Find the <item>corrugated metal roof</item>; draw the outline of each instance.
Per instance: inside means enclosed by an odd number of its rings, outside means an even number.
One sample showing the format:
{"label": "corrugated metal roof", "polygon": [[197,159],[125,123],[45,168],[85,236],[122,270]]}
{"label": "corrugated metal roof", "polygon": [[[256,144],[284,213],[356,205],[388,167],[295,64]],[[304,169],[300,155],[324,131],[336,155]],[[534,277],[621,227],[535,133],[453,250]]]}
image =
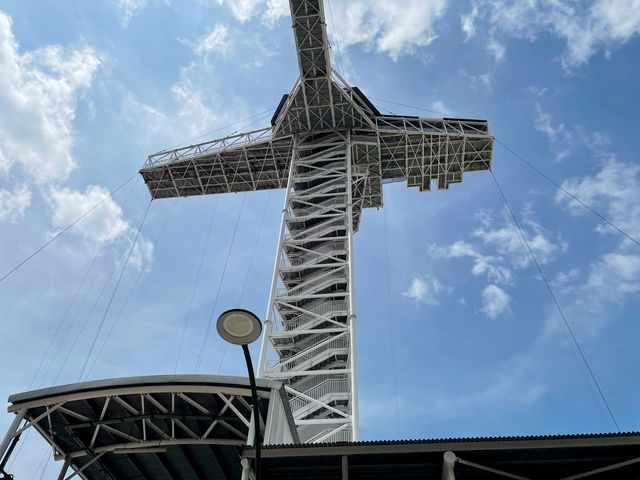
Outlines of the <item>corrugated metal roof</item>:
{"label": "corrugated metal roof", "polygon": [[[263,450],[263,479],[292,480],[296,479],[317,480],[341,479],[346,465],[349,480],[391,480],[441,478],[444,452],[453,451],[458,460],[454,467],[457,480],[483,480],[505,477],[477,468],[481,466],[508,473],[514,478],[537,480],[560,479],[598,470],[585,478],[596,480],[640,479],[640,432],[615,433],[604,433],[478,437],[393,440],[304,445],[270,445]],[[252,459],[254,450],[244,449],[243,455]]]}
{"label": "corrugated metal roof", "polygon": [[599,439],[623,437],[640,437],[640,431],[631,431],[627,432],[612,432],[567,434],[537,435],[503,436],[479,437],[446,437],[427,439],[374,440],[353,442],[338,442],[318,444],[289,444],[269,445],[262,448],[266,449],[316,448],[323,447],[348,447],[371,446],[413,445],[434,444],[497,442],[540,441],[562,440],[585,439]]}

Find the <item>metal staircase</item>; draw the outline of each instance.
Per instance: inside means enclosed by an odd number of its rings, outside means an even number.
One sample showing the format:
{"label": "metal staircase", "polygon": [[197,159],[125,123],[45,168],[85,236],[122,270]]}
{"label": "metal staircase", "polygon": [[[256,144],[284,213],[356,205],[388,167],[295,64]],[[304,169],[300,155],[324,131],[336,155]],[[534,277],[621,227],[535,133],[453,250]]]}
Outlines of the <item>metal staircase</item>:
{"label": "metal staircase", "polygon": [[301,138],[295,145],[289,179],[269,312],[266,324],[268,338],[275,356],[262,362],[261,376],[286,381],[295,421],[302,441],[315,442],[335,438],[351,439],[355,412],[353,390],[352,294],[350,252],[355,219],[359,214],[359,208],[354,208],[348,134],[327,133]]}

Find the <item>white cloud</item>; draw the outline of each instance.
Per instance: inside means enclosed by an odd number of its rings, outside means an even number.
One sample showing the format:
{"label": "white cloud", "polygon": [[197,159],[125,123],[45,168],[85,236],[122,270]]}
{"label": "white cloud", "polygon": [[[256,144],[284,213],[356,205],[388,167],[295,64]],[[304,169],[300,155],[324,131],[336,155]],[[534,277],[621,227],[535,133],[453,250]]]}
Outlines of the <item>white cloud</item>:
{"label": "white cloud", "polygon": [[[593,338],[614,319],[615,311],[612,307],[623,307],[626,300],[640,293],[640,256],[637,245],[606,224],[598,222],[595,230],[602,234],[612,235],[612,240],[620,239],[607,251],[578,271],[574,269],[559,275],[554,283],[559,287],[564,295],[565,313],[578,333],[587,338]],[[630,235],[637,239],[640,234],[640,166],[632,163],[621,162],[612,156],[603,162],[599,171],[592,175],[570,179],[563,182],[562,186],[599,211]],[[583,206],[558,190],[556,201],[574,215],[590,214]],[[546,334],[559,332],[560,329],[555,318],[548,318]]]}
{"label": "white cloud", "polygon": [[[145,148],[151,151],[167,148],[174,144],[188,140],[210,141],[211,137],[199,138],[204,134],[243,118],[252,116],[245,102],[230,93],[226,95],[218,88],[216,72],[210,62],[204,56],[196,61],[181,69],[179,80],[171,86],[169,93],[160,105],[149,105],[131,96],[124,98],[123,115],[135,130],[136,138],[144,144]],[[237,130],[242,130],[242,125],[236,125]]]}
{"label": "white cloud", "polygon": [[540,87],[533,85],[530,86],[525,90],[532,95],[536,97],[542,97],[546,95],[549,90],[547,87]]}
{"label": "white cloud", "polygon": [[439,304],[438,296],[447,290],[438,279],[434,278],[414,277],[409,288],[402,295],[407,298],[414,300],[417,303],[424,303],[433,306]]}
{"label": "white cloud", "polygon": [[[512,271],[528,267],[531,260],[526,247],[507,216],[504,216],[502,225],[496,226],[491,212],[480,210],[476,216],[480,225],[472,230],[470,234],[470,241],[460,240],[448,245],[432,246],[429,252],[436,257],[447,258],[470,258],[474,261],[470,272],[475,276],[486,276],[490,282],[502,284],[512,284],[514,275]],[[552,235],[539,224],[530,206],[526,206],[521,213],[522,219],[520,226],[530,247],[540,264],[548,264],[560,253],[566,250],[569,246],[557,235],[555,240]]]}
{"label": "white cloud", "polygon": [[134,16],[147,6],[147,0],[118,0],[118,7],[121,13],[121,22],[123,26],[126,26],[132,18]]}
{"label": "white cloud", "polygon": [[488,40],[486,48],[492,56],[496,62],[500,62],[504,60],[506,55],[506,47],[501,43],[492,38]]}
{"label": "white cloud", "polygon": [[472,88],[477,89],[484,89],[490,93],[493,88],[493,78],[491,73],[479,74],[470,74],[465,70],[461,70],[460,73],[463,78],[467,80]]}
{"label": "white cloud", "polygon": [[479,10],[478,5],[474,3],[471,10],[468,14],[461,14],[460,18],[461,24],[461,28],[465,35],[465,40],[467,41],[475,36],[476,31],[476,27],[475,23],[477,18],[479,14]]}
{"label": "white cloud", "polygon": [[565,42],[566,47],[561,56],[561,64],[567,71],[586,63],[592,56],[601,51],[607,54],[613,49],[640,34],[640,0],[596,0],[592,2],[576,2],[572,0],[544,0],[521,2],[513,2],[505,0],[474,0],[470,13],[466,13],[461,16],[462,28],[468,38],[472,37],[478,29],[477,22],[484,21],[488,22],[489,39],[494,41],[497,36],[513,37],[533,41],[542,33],[549,33]]}
{"label": "white cloud", "polygon": [[[109,198],[91,214],[75,225],[73,230],[92,243],[103,245],[112,242],[129,229],[129,224],[124,220],[122,209],[113,199]],[[64,228],[108,196],[109,192],[106,188],[99,186],[88,186],[84,193],[67,188],[57,189],[51,189],[50,194],[53,210],[52,223],[55,228]]]}
{"label": "white cloud", "polygon": [[493,318],[508,313],[509,309],[510,298],[507,293],[496,285],[490,284],[483,290],[482,295],[483,308],[481,309],[488,317]]}
{"label": "white cloud", "polygon": [[437,257],[446,258],[460,258],[469,257],[473,259],[473,265],[471,271],[474,276],[486,275],[492,281],[505,284],[511,282],[512,278],[512,273],[510,268],[502,264],[505,260],[499,256],[487,255],[483,254],[471,244],[460,240],[449,245],[443,246],[432,246],[430,250],[431,254]]}
{"label": "white cloud", "polygon": [[[113,198],[107,198],[110,192],[106,188],[94,185],[86,188],[85,192],[64,188],[58,189],[52,188],[49,193],[53,210],[52,221],[53,226],[57,228],[65,228],[90,209],[106,198],[102,204],[79,222],[69,232],[81,236],[91,249],[97,248],[117,242],[127,252],[135,239],[138,226],[130,224],[124,217],[122,209]],[[139,270],[152,260],[154,247],[152,241],[139,234],[128,264]]]}
{"label": "white cloud", "polygon": [[581,268],[571,268],[571,269],[557,273],[551,283],[551,284],[556,291],[559,291],[564,294],[567,294],[575,290],[575,287],[578,281],[581,274]]}
{"label": "white cloud", "polygon": [[[335,29],[328,28],[328,34],[344,50],[353,45],[360,44],[370,49],[389,54],[394,59],[401,55],[414,52],[417,48],[427,46],[438,37],[435,27],[437,22],[444,14],[448,5],[448,0],[406,0],[402,2],[390,2],[386,0],[332,0],[333,19],[325,3],[325,14],[327,23],[335,23]],[[236,19],[244,23],[258,16],[264,23],[272,25],[280,18],[290,15],[288,0],[214,0],[220,5],[225,5]]]}
{"label": "white cloud", "polygon": [[416,48],[427,46],[437,38],[436,28],[437,20],[443,16],[447,8],[447,0],[434,0],[427,2],[423,0],[406,0],[402,2],[392,2],[385,0],[334,0],[332,5],[337,36],[337,40],[342,48],[358,44],[389,54],[392,58],[396,58],[403,54],[413,52]]}
{"label": "white cloud", "polygon": [[539,103],[535,101],[535,112],[534,125],[537,130],[545,134],[555,154],[557,161],[561,161],[568,156],[573,145],[573,135],[563,123],[554,124],[551,115],[544,111]]}
{"label": "white cloud", "polygon": [[18,219],[22,217],[29,206],[31,202],[32,195],[30,190],[26,186],[22,185],[11,191],[4,189],[0,189],[0,221],[7,221],[14,224]]}
{"label": "white cloud", "polygon": [[441,101],[433,101],[435,102],[431,103],[430,108],[433,112],[433,113],[437,113],[442,115],[445,116],[452,116],[454,115],[453,110]]}
{"label": "white cloud", "polygon": [[[515,273],[531,266],[531,260],[528,250],[505,213],[502,223],[497,225],[490,211],[480,210],[476,215],[477,227],[471,230],[468,240],[459,240],[447,245],[432,245],[430,249],[431,255],[438,258],[467,258],[472,260],[470,271],[475,277],[486,277],[490,284],[482,293],[483,306],[481,311],[492,318],[509,311],[510,296],[499,285],[510,285],[515,283]],[[521,212],[520,228],[539,264],[543,265],[551,263],[561,253],[567,250],[568,246],[559,235],[554,235],[543,227],[536,218],[530,205],[526,205]]]}
{"label": "white cloud", "polygon": [[[522,268],[528,266],[531,260],[526,247],[517,233],[515,227],[505,214],[503,225],[497,228],[492,226],[487,220],[481,221],[482,225],[472,231],[472,236],[482,241],[484,245],[492,248],[497,252],[501,252],[515,268]],[[565,251],[569,247],[558,234],[554,240],[551,234],[539,223],[530,205],[526,205],[521,212],[520,228],[529,246],[540,264],[548,264],[561,252]]]}
{"label": "white cloud", "polygon": [[281,17],[289,15],[289,4],[288,0],[217,0],[218,4],[227,6],[235,18],[241,22],[245,22],[257,15],[261,14],[262,20],[268,24],[272,24]]}
{"label": "white cloud", "polygon": [[626,296],[630,294],[637,294],[640,290],[640,255],[628,253],[617,252],[613,252],[603,255],[592,267],[585,288],[588,291],[601,297],[603,292],[606,292],[606,300],[609,302],[620,302]]}
{"label": "white cloud", "polygon": [[290,12],[289,1],[287,0],[266,0],[266,7],[267,5],[266,11],[263,16],[263,19],[269,24],[274,24],[279,18],[289,16]]}
{"label": "white cloud", "polygon": [[200,55],[215,52],[222,54],[227,54],[231,48],[228,29],[223,24],[217,24],[205,35],[198,40],[192,47],[195,53]]}
{"label": "white cloud", "polygon": [[0,119],[0,171],[8,171],[17,165],[34,181],[41,184],[66,180],[76,165],[72,157],[73,137],[72,124],[75,117],[75,109],[79,94],[91,85],[100,59],[92,49],[71,50],[49,45],[34,51],[21,54],[16,40],[12,32],[10,17],[0,11],[0,91],[0,104],[2,108]]}
{"label": "white cloud", "polygon": [[[129,258],[128,264],[134,269],[138,271],[143,269],[148,270],[149,266],[153,259],[154,245],[151,241],[142,235],[139,235]],[[127,240],[130,244],[134,239],[133,230],[129,228],[129,234]]]}
{"label": "white cloud", "polygon": [[581,125],[567,125],[560,121],[555,120],[552,115],[545,110],[538,100],[546,94],[548,89],[531,86],[526,89],[532,96],[538,98],[533,103],[535,113],[533,120],[535,129],[542,133],[546,136],[556,161],[562,161],[581,148],[585,148],[598,158],[611,156],[608,152],[611,142],[609,136],[605,133],[598,131],[593,131],[587,132]]}
{"label": "white cloud", "polygon": [[[601,169],[594,175],[570,179],[563,182],[562,187],[593,207],[602,210],[609,219],[632,236],[636,238],[640,237],[640,165],[633,163],[620,161],[612,155],[602,165]],[[558,189],[556,196],[556,202],[566,208],[574,215],[586,214],[588,210]],[[619,233],[606,224],[598,223],[597,230],[603,233]]]}

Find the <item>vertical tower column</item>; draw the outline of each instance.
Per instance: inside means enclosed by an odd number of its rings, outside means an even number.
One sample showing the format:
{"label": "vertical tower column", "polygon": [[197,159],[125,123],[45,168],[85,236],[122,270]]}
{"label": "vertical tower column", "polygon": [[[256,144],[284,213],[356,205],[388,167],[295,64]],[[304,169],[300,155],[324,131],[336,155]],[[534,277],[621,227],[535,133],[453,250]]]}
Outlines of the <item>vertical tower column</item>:
{"label": "vertical tower column", "polygon": [[352,198],[351,149],[349,133],[344,132],[300,136],[296,139],[285,203],[260,361],[260,375],[285,381],[294,417],[302,442],[346,441],[356,439],[357,411],[355,392],[355,372],[353,331],[355,320],[352,274],[352,244],[354,213]]}

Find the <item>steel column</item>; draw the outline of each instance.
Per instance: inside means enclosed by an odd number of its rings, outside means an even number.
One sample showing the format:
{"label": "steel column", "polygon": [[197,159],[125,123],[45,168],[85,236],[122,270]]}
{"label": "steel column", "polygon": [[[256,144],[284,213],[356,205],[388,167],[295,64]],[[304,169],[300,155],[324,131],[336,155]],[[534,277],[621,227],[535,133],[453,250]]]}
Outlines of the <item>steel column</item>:
{"label": "steel column", "polygon": [[12,422],[0,446],[0,460],[2,459],[9,448],[12,440],[15,436],[18,431],[20,424],[24,418],[27,410],[24,406],[22,409],[17,412],[16,416]]}
{"label": "steel column", "polygon": [[287,184],[282,211],[281,218],[278,241],[276,249],[272,279],[267,309],[265,317],[265,328],[262,337],[258,365],[258,377],[263,378],[265,373],[266,359],[266,351],[268,343],[273,327],[273,317],[274,301],[278,278],[278,269],[280,258],[280,253],[282,246],[285,229],[285,220],[288,198],[292,183],[294,159],[295,159],[296,151],[295,145],[296,141],[294,138],[294,147],[292,150],[291,161],[289,171]]}
{"label": "steel column", "polygon": [[350,132],[347,132],[347,146],[346,157],[347,179],[347,212],[348,238],[349,300],[349,313],[348,317],[350,348],[350,356],[351,402],[352,428],[352,441],[359,441],[359,423],[358,400],[357,377],[356,346],[355,339],[356,332],[355,327],[357,316],[355,312],[354,278],[353,239],[354,232],[353,223],[353,187],[352,164],[351,154],[352,148],[350,140]]}

